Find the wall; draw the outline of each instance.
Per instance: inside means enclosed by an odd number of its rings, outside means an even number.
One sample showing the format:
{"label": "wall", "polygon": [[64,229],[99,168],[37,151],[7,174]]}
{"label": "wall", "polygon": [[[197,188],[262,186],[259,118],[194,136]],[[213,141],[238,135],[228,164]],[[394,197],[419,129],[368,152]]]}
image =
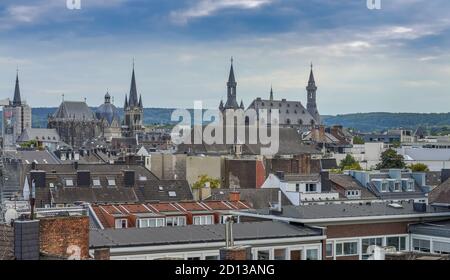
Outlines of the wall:
{"label": "wall", "polygon": [[[173,179],[182,180],[186,179],[186,155],[181,154],[175,155],[171,154],[155,153],[151,153],[145,160],[145,167],[156,175],[159,179]],[[147,159],[150,158],[150,160]]]}
{"label": "wall", "polygon": [[14,258],[14,232],[13,227],[12,227],[5,225],[0,224],[0,260],[13,260]]}
{"label": "wall", "polygon": [[77,258],[77,254],[82,259],[87,259],[89,256],[89,217],[85,216],[59,217],[44,218],[40,219],[39,233],[40,235],[40,251],[48,254],[67,257],[70,259],[74,257]]}
{"label": "wall", "polygon": [[203,156],[205,157],[197,156],[188,156],[186,159],[186,179],[191,187],[197,180],[200,175],[206,175],[212,178],[221,179],[221,183],[225,179],[224,172],[223,174],[224,166],[224,159],[219,156]]}

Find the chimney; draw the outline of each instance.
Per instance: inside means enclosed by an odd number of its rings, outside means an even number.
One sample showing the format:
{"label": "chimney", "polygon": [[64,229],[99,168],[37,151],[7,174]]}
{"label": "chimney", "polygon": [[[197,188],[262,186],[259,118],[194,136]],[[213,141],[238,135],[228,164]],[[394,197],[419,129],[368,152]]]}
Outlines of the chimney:
{"label": "chimney", "polygon": [[135,183],[135,171],[133,170],[125,170],[124,173],[124,183],[125,187],[134,187]]}
{"label": "chimney", "polygon": [[427,207],[426,203],[420,202],[414,202],[413,205],[413,210],[416,212],[422,212],[422,213],[427,211]]}
{"label": "chimney", "polygon": [[90,171],[86,171],[78,170],[77,173],[77,186],[82,187],[89,187],[91,184],[91,176]]}
{"label": "chimney", "polygon": [[277,207],[279,212],[282,212],[282,193],[280,189],[278,192],[278,202]]}
{"label": "chimney", "polygon": [[17,260],[39,260],[40,250],[39,222],[39,220],[24,220],[26,221],[19,220],[14,221],[14,255]]}
{"label": "chimney", "polygon": [[78,170],[78,163],[76,160],[73,164],[74,169],[77,170]]}
{"label": "chimney", "polygon": [[276,175],[275,173],[276,177],[278,177],[282,182],[285,178],[285,176],[284,171],[276,171]]}
{"label": "chimney", "polygon": [[[32,184],[33,180],[35,183],[35,187],[38,188],[45,188],[46,186],[46,172],[44,171],[43,171],[34,170],[30,171],[30,184]],[[31,185],[30,186],[31,188]]]}
{"label": "chimney", "polygon": [[441,172],[441,183],[443,183],[448,180],[450,179],[450,169],[442,169]]}
{"label": "chimney", "polygon": [[319,137],[318,141],[321,142],[325,141],[325,126],[321,125],[319,127]]}
{"label": "chimney", "polygon": [[240,201],[240,192],[238,191],[231,191],[229,194],[229,199],[231,202],[235,202]]}
{"label": "chimney", "polygon": [[34,170],[38,169],[36,167],[36,163],[34,160],[31,165],[31,169]]}
{"label": "chimney", "polygon": [[322,192],[330,192],[331,190],[331,183],[329,173],[328,171],[321,171],[320,174],[321,186]]}
{"label": "chimney", "polygon": [[247,261],[252,259],[251,248],[250,246],[236,246],[238,247],[224,248],[223,248],[219,250],[220,254],[220,260],[233,261]]}

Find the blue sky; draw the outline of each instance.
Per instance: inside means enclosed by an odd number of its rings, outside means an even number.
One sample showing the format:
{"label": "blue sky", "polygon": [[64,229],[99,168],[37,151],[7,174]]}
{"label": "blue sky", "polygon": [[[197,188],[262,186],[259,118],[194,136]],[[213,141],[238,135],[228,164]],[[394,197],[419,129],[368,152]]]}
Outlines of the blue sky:
{"label": "blue sky", "polygon": [[309,72],[309,64],[313,60],[318,88],[318,106],[322,114],[383,111],[394,112],[448,112],[450,101],[450,0],[382,0],[382,10],[368,10],[365,0],[116,0],[81,0],[82,10],[67,10],[65,0],[2,0],[0,4],[0,98],[12,97],[16,67],[19,66],[23,97],[33,106],[59,106],[63,92],[66,100],[82,100],[86,97],[90,106],[100,105],[107,90],[115,97],[115,104],[122,107],[124,94],[129,91],[132,61],[135,57],[138,88],[146,107],[193,107],[193,100],[202,100],[207,107],[216,108],[221,98],[225,98],[230,56],[234,56],[239,98],[247,105],[257,96],[267,97],[272,84],[276,98],[306,101],[305,88]]}

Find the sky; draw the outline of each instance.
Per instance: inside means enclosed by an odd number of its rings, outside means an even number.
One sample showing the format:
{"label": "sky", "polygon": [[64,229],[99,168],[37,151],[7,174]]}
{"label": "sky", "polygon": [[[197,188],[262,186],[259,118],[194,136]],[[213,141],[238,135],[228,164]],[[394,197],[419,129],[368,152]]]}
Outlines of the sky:
{"label": "sky", "polygon": [[450,97],[450,0],[381,0],[381,9],[368,9],[366,0],[80,0],[82,9],[67,9],[66,0],[1,0],[0,5],[0,99],[13,97],[16,69],[19,68],[22,97],[33,107],[57,107],[64,96],[65,100],[86,100],[90,106],[99,106],[108,90],[117,106],[123,107],[125,93],[129,92],[132,67],[134,58],[138,91],[142,95],[144,107],[181,108],[192,108],[194,100],[202,100],[205,107],[216,108],[221,100],[226,98],[226,85],[230,64],[230,57],[234,57],[234,67],[238,85],[237,96],[247,107],[255,97],[268,98],[271,85],[276,99],[299,100],[306,104],[306,86],[312,61],[318,90],[317,101],[320,114],[339,114],[363,112],[449,112]]}

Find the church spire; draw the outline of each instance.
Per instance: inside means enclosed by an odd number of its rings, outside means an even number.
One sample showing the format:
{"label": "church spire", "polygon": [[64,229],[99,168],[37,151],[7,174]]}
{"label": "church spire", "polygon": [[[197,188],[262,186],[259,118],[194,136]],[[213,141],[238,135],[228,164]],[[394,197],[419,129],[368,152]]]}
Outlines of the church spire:
{"label": "church spire", "polygon": [[133,64],[132,77],[131,84],[130,88],[129,101],[128,103],[130,107],[133,107],[138,106],[138,97],[136,84],[135,73],[134,65],[134,61],[133,59]]}
{"label": "church spire", "polygon": [[124,111],[125,110],[128,108],[128,101],[127,94],[125,94]]}
{"label": "church spire", "polygon": [[313,71],[313,66],[312,61],[310,67],[311,67],[309,79],[308,84],[309,85],[315,86],[315,81]]}
{"label": "church spire", "polygon": [[139,106],[141,108],[143,108],[142,100],[142,96],[140,94],[139,101],[138,107]]}
{"label": "church spire", "polygon": [[237,102],[236,97],[236,93],[237,83],[235,77],[233,63],[233,57],[231,57],[231,64],[228,82],[227,83],[227,99],[225,104],[224,109],[231,109],[235,110],[239,108],[239,104]]}
{"label": "church spire", "polygon": [[241,100],[240,107],[240,109],[244,110],[244,107],[243,100]]}
{"label": "church spire", "polygon": [[237,85],[235,78],[233,64],[234,60],[232,56],[231,59],[231,64],[229,76],[228,82],[228,86],[232,86],[236,87],[236,83]]}
{"label": "church spire", "polygon": [[270,96],[270,100],[273,100],[274,99],[273,92],[273,88],[271,85]]}
{"label": "church spire", "polygon": [[18,106],[22,105],[21,98],[19,82],[18,74],[18,70],[17,68],[16,78],[15,87],[13,103],[14,106]]}

